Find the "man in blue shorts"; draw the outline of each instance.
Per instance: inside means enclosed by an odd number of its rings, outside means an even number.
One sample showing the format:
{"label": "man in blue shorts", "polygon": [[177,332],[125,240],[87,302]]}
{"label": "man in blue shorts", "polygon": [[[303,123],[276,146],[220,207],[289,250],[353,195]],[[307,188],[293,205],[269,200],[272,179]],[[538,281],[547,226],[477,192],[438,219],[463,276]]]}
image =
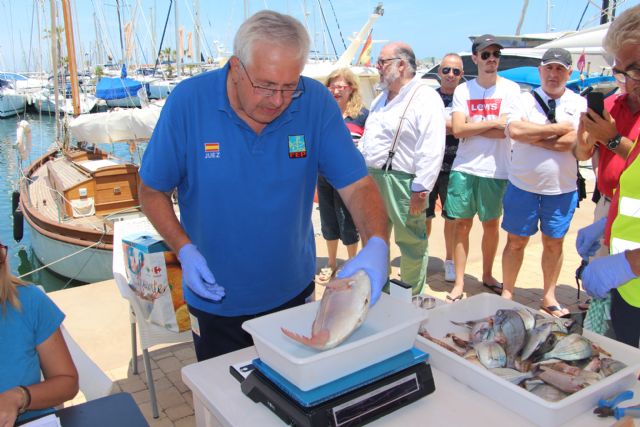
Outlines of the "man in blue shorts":
{"label": "man in blue shorts", "polygon": [[543,248],[541,262],[544,284],[544,291],[541,308],[548,313],[557,317],[570,313],[556,300],[555,291],[563,259],[563,241],[576,207],[578,198],[576,185],[577,167],[572,151],[576,141],[580,114],[586,110],[586,99],[564,87],[571,73],[572,55],[565,49],[553,48],[545,51],[539,70],[541,86],[532,92],[523,93],[509,114],[507,132],[514,142],[508,185],[503,201],[504,214],[502,228],[509,233],[502,257],[503,285],[502,297],[512,299],[517,276],[523,261],[524,251],[530,237],[536,233],[540,226]]}
{"label": "man in blue shorts", "polygon": [[[187,79],[175,88],[164,107],[142,162],[140,196],[144,212],[178,257],[182,266],[185,298],[189,308],[197,359],[202,360],[252,345],[252,337],[241,329],[242,323],[251,318],[304,303],[313,292],[316,258],[311,215],[315,185],[318,174],[323,175],[340,194],[363,238],[364,248],[342,268],[337,277],[349,277],[361,268],[369,275],[372,290],[371,305],[375,304],[388,277],[387,264],[388,251],[386,214],[380,194],[351,138],[335,100],[321,83],[300,76],[309,52],[309,38],[303,26],[294,18],[271,11],[261,11],[242,23],[234,40],[234,55],[223,68]],[[175,216],[170,196],[176,188],[181,220]]]}

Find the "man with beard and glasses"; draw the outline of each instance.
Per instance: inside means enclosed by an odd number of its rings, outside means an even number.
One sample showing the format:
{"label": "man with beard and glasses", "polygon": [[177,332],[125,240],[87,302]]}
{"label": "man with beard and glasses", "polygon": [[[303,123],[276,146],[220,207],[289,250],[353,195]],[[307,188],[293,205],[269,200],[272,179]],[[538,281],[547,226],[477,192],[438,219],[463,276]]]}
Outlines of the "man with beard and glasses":
{"label": "man with beard and glasses", "polygon": [[444,265],[444,279],[448,282],[455,282],[455,272],[453,258],[453,237],[455,223],[444,208],[446,198],[451,167],[455,158],[459,143],[459,139],[452,134],[451,125],[451,106],[453,99],[453,94],[464,74],[462,58],[457,53],[448,53],[442,59],[437,72],[440,80],[440,87],[436,90],[444,102],[446,117],[446,130],[445,151],[442,165],[432,192],[430,192],[426,214],[427,239],[430,235],[432,226],[432,220],[435,216],[435,208],[438,197],[440,199],[444,221],[445,260]]}
{"label": "man with beard and glasses", "polygon": [[[321,83],[300,75],[309,53],[309,36],[300,22],[289,16],[262,10],[241,25],[234,40],[234,55],[223,68],[198,75],[179,84],[167,100],[142,161],[140,197],[143,209],[151,222],[178,256],[182,266],[185,299],[188,304],[197,358],[202,360],[252,345],[252,337],[240,327],[244,321],[267,313],[301,304],[313,293],[316,267],[316,249],[311,217],[316,179],[321,173],[338,192],[352,216],[363,240],[363,249],[344,265],[337,277],[349,277],[362,268],[371,280],[371,305],[375,304],[388,277],[387,262],[388,254],[386,214],[380,194],[351,138],[337,103]],[[180,220],[176,217],[170,195],[177,187]]]}
{"label": "man with beard and glasses", "polygon": [[563,242],[578,202],[576,179],[577,165],[571,151],[576,142],[580,113],[586,111],[586,100],[565,87],[572,70],[572,59],[569,51],[558,48],[551,48],[544,53],[539,68],[541,86],[533,91],[521,94],[520,101],[515,103],[509,115],[507,126],[507,133],[513,141],[512,157],[507,188],[503,200],[504,213],[502,227],[508,234],[502,257],[503,287],[502,297],[512,299],[517,278],[529,238],[540,229],[542,236],[541,268],[543,273],[544,289],[541,309],[558,318],[570,312],[556,300],[555,290],[563,259]]}
{"label": "man with beard and glasses", "polygon": [[592,317],[592,312],[598,305],[597,300],[610,299],[610,319],[617,340],[637,348],[640,340],[640,229],[640,147],[638,143],[638,121],[623,137],[617,121],[630,122],[632,115],[637,115],[640,107],[640,6],[634,6],[623,13],[611,24],[603,41],[604,49],[615,58],[612,74],[624,88],[625,95],[620,101],[626,105],[618,105],[618,116],[614,121],[613,114],[605,113],[601,119],[591,108],[581,116],[581,130],[587,131],[586,139],[592,139],[604,149],[614,151],[626,160],[612,199],[606,219],[579,230],[576,242],[576,249],[583,258],[592,256],[600,246],[600,238],[604,231],[604,245],[608,247],[610,255],[596,258],[587,265],[582,274],[582,282],[587,293],[595,298],[589,309],[588,317]]}
{"label": "man with beard and glasses", "polygon": [[455,218],[454,249],[455,285],[447,296],[447,302],[455,302],[463,297],[464,287],[464,276],[469,248],[469,236],[474,216],[478,215],[483,227],[483,236],[481,246],[483,261],[482,281],[484,286],[500,295],[503,286],[493,277],[492,269],[499,241],[499,221],[502,211],[502,199],[507,181],[511,144],[504,132],[509,104],[520,97],[520,90],[518,84],[497,76],[501,46],[492,35],[488,34],[476,38],[472,46],[472,59],[478,68],[478,77],[460,85],[455,89],[452,110],[452,132],[460,141],[450,177],[445,208],[450,217]]}
{"label": "man with beard and glasses", "polygon": [[402,280],[412,286],[413,295],[421,292],[425,283],[428,258],[426,229],[424,214],[428,194],[433,188],[441,166],[444,152],[445,130],[445,116],[443,103],[439,95],[423,80],[416,76],[416,64],[414,52],[406,43],[392,42],[382,48],[377,63],[382,93],[372,102],[364,133],[359,147],[362,152],[370,174],[379,186],[387,209],[389,226],[394,228],[395,241],[401,251],[400,272]]}

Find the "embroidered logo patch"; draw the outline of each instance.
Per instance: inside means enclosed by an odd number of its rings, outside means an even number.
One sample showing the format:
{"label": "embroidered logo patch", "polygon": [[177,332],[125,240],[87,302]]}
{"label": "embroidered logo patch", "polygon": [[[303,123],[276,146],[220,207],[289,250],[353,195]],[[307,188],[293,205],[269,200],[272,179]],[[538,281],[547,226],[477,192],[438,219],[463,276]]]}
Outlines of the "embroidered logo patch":
{"label": "embroidered logo patch", "polygon": [[305,158],[307,155],[306,145],[304,135],[289,135],[288,138],[288,144],[289,158]]}
{"label": "embroidered logo patch", "polygon": [[220,143],[216,142],[211,142],[213,143],[204,143],[204,149],[205,157],[206,159],[213,158],[219,158],[220,156]]}

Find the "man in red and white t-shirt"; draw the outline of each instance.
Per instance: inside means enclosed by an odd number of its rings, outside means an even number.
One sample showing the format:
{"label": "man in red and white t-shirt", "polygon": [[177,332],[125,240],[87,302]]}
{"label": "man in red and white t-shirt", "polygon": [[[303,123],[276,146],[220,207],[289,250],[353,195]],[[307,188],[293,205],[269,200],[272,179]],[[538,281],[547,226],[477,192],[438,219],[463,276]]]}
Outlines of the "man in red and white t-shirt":
{"label": "man in red and white t-shirt", "polygon": [[492,270],[499,239],[499,219],[502,213],[502,198],[507,182],[511,144],[504,132],[509,104],[519,98],[520,90],[517,84],[497,75],[502,47],[491,34],[477,37],[472,46],[472,58],[478,67],[478,78],[459,85],[455,90],[452,107],[452,130],[455,137],[460,139],[457,155],[452,168],[445,207],[448,214],[455,219],[454,260],[456,275],[454,287],[447,296],[447,302],[453,302],[463,297],[464,275],[469,247],[469,235],[473,222],[473,217],[477,214],[483,226],[482,250],[483,256],[483,268],[482,281],[484,286],[500,295],[503,286],[493,277]]}

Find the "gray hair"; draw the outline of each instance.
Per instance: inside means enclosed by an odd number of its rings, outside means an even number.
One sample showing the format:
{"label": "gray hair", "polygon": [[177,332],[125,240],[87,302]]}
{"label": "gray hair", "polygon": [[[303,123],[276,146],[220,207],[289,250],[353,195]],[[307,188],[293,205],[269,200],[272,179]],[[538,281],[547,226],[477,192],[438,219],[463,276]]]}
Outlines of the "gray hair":
{"label": "gray hair", "polygon": [[405,43],[399,43],[398,47],[396,47],[394,54],[399,58],[403,60],[409,65],[409,69],[412,76],[415,76],[417,68],[415,55],[413,51],[409,45]]}
{"label": "gray hair", "polygon": [[267,41],[281,46],[292,47],[292,55],[296,55],[302,63],[306,62],[310,48],[310,39],[306,30],[302,24],[293,17],[269,10],[263,10],[255,14],[242,23],[237,32],[234,39],[234,55],[239,58],[242,63],[246,65],[251,64],[251,59],[253,46],[256,41]]}
{"label": "gray hair", "polygon": [[612,22],[603,41],[603,45],[606,51],[614,55],[620,51],[622,47],[629,44],[640,45],[640,4],[625,11],[616,19]]}
{"label": "gray hair", "polygon": [[461,68],[463,68],[463,61],[461,56],[457,53],[453,52],[449,52],[444,55],[443,56],[440,63],[441,65],[443,60],[448,57],[453,57],[459,60],[461,64]]}

